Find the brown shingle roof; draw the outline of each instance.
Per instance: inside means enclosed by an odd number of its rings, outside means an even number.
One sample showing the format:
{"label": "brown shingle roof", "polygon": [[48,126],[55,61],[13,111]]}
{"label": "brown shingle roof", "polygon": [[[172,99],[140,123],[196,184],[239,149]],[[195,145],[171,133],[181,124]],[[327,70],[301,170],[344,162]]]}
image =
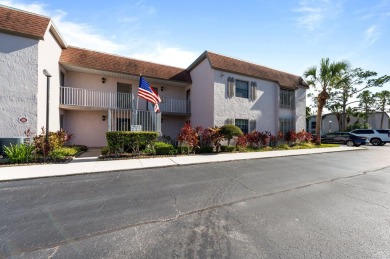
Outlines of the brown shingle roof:
{"label": "brown shingle roof", "polygon": [[265,67],[255,64],[214,53],[207,51],[202,54],[194,64],[189,67],[189,71],[190,70],[205,58],[209,58],[208,59],[212,68],[215,69],[229,72],[248,76],[262,79],[277,82],[280,86],[288,88],[295,88],[299,86],[304,87],[308,87],[304,80],[299,76]]}
{"label": "brown shingle roof", "polygon": [[34,14],[14,9],[8,8],[4,6],[0,6],[0,30],[12,34],[19,35],[31,38],[43,39],[44,35],[49,24],[50,20],[49,18]]}
{"label": "brown shingle roof", "polygon": [[68,47],[67,49],[63,49],[60,59],[60,63],[67,64],[79,67],[92,69],[111,72],[137,75],[142,74],[143,76],[160,79],[179,81],[188,83],[192,82],[189,72],[183,69],[149,62],[132,59],[110,54],[103,53],[74,47]]}

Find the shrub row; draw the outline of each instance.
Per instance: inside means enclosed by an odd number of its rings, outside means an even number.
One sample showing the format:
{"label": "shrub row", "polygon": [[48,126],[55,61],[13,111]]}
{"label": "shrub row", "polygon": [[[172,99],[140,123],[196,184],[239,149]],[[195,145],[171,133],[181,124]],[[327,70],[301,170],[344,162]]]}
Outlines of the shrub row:
{"label": "shrub row", "polygon": [[150,145],[153,145],[157,140],[158,136],[158,132],[142,132],[120,131],[113,131],[111,132],[107,132],[106,135],[109,151],[109,153],[113,154],[117,154],[121,152],[130,152],[138,155],[142,149],[144,149]]}
{"label": "shrub row", "polygon": [[41,129],[41,134],[38,135],[32,138],[32,132],[28,130],[24,132],[27,137],[33,140],[32,142],[15,145],[4,146],[4,151],[7,158],[9,162],[14,163],[25,163],[42,161],[42,160],[46,161],[49,159],[52,161],[57,161],[62,160],[67,157],[75,155],[82,150],[87,150],[87,146],[72,146],[64,147],[65,143],[71,139],[72,135],[62,129],[58,131],[48,133],[48,143],[46,143],[46,131],[43,126]]}

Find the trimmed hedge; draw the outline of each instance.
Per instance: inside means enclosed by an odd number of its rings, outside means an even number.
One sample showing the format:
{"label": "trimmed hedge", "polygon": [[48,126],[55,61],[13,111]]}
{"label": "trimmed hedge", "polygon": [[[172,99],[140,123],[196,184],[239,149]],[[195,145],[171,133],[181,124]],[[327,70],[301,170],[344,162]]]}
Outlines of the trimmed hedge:
{"label": "trimmed hedge", "polygon": [[161,142],[156,142],[154,146],[156,155],[172,155],[176,153],[176,150],[173,145],[167,143]]}
{"label": "trimmed hedge", "polygon": [[109,151],[112,154],[117,154],[118,152],[122,152],[130,150],[134,154],[139,154],[141,147],[145,147],[149,145],[153,145],[157,140],[158,136],[158,132],[149,132],[119,131],[114,131],[110,132],[107,132],[106,135]]}
{"label": "trimmed hedge", "polygon": [[235,148],[234,146],[221,146],[221,152],[232,152],[236,149]]}
{"label": "trimmed hedge", "polygon": [[195,153],[199,154],[212,153],[213,153],[213,147],[209,146],[202,146],[204,147],[200,147],[195,150]]}

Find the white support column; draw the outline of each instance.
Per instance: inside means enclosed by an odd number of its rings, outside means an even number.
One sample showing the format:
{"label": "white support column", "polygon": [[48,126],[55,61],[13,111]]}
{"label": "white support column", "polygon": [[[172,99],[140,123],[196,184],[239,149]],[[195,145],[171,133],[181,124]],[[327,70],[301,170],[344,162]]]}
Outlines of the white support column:
{"label": "white support column", "polygon": [[112,131],[112,111],[110,108],[108,111],[108,131]]}

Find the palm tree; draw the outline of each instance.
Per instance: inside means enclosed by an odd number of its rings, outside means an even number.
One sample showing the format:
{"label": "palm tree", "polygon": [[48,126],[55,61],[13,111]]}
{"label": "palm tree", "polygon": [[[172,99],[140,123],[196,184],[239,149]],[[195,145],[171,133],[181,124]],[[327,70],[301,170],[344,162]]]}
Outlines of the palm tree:
{"label": "palm tree", "polygon": [[382,130],[383,126],[384,114],[385,114],[387,105],[390,105],[390,91],[386,90],[382,90],[384,91],[378,92],[375,94],[376,100],[376,102],[378,110],[382,112],[380,129],[381,128]]}
{"label": "palm tree", "polygon": [[330,96],[331,89],[335,87],[342,78],[342,73],[348,69],[349,65],[346,61],[336,62],[330,63],[329,58],[322,58],[321,60],[319,69],[315,66],[310,67],[304,72],[304,76],[306,79],[309,86],[313,86],[314,88],[319,87],[319,92],[317,98],[318,108],[317,106],[316,129],[316,138],[317,136],[316,144],[321,144],[321,140],[320,136],[321,132],[321,124],[323,109],[325,105],[327,100]]}

